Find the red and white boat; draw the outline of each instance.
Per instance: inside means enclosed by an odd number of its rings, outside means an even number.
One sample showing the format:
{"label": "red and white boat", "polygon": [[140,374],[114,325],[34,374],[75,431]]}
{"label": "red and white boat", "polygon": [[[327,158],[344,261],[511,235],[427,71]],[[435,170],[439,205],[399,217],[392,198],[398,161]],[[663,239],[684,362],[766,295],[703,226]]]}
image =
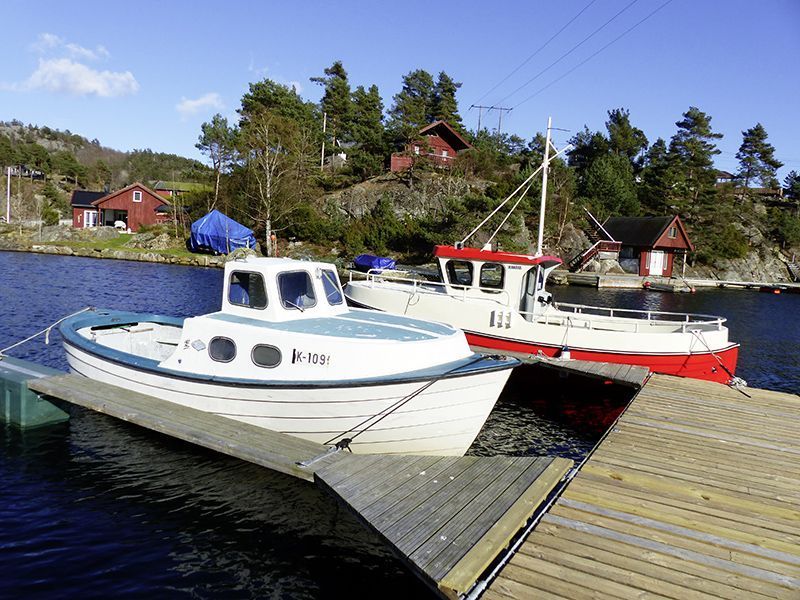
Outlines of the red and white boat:
{"label": "red and white boat", "polygon": [[[463,241],[453,246],[437,246],[434,253],[441,281],[421,281],[387,271],[373,271],[357,274],[352,272],[344,293],[352,305],[448,323],[462,329],[472,347],[512,353],[541,354],[546,356],[645,366],[655,372],[727,383],[734,379],[739,345],[729,340],[726,319],[718,316],[611,308],[555,303],[546,288],[547,277],[562,261],[557,257],[541,255],[543,224],[540,218],[538,254],[528,255],[492,250],[488,243],[483,249],[465,247]],[[543,172],[543,188],[546,188],[546,168]],[[542,167],[550,161],[546,153]]]}

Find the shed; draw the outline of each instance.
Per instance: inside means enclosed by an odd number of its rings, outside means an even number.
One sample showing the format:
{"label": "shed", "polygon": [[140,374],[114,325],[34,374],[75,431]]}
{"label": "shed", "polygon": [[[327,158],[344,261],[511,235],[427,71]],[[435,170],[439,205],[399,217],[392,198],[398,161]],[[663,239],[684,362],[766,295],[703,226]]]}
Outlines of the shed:
{"label": "shed", "polygon": [[604,239],[622,243],[619,256],[621,265],[625,268],[627,262],[640,276],[657,276],[672,277],[675,254],[684,254],[695,249],[679,217],[675,216],[645,217],[611,217],[604,222],[600,233]]}

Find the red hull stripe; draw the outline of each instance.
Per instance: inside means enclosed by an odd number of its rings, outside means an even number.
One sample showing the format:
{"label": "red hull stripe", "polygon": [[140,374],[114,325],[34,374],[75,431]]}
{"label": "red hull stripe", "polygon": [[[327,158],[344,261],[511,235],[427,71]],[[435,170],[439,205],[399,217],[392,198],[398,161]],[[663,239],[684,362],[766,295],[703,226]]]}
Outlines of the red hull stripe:
{"label": "red hull stripe", "polygon": [[[617,352],[585,350],[570,347],[570,357],[579,360],[643,366],[649,368],[652,372],[687,377],[725,383],[730,379],[730,375],[721,367],[715,355],[719,358],[731,373],[735,373],[738,356],[739,344],[734,344],[713,354],[708,352],[688,354],[630,354]],[[469,343],[475,346],[513,352],[532,354],[541,353],[549,357],[559,356],[560,347],[518,341],[483,335],[471,332],[465,332]]]}

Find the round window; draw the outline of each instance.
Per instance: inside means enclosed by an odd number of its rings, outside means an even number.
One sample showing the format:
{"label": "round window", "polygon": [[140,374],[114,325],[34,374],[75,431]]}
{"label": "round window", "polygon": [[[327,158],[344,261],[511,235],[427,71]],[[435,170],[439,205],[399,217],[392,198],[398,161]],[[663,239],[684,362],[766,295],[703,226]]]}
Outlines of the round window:
{"label": "round window", "polygon": [[219,362],[230,362],[236,357],[236,346],[234,342],[228,338],[222,337],[214,337],[209,344],[209,354],[212,359]]}
{"label": "round window", "polygon": [[253,349],[251,355],[252,360],[257,366],[271,368],[278,366],[282,359],[281,351],[276,347],[269,345],[256,345]]}

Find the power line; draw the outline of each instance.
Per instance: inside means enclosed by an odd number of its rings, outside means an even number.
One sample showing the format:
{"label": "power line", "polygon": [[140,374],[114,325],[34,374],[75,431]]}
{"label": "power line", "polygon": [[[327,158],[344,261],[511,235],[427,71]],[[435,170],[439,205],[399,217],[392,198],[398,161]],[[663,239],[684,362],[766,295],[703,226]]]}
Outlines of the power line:
{"label": "power line", "polygon": [[674,0],[668,0],[662,4],[628,29],[593,53],[559,77],[548,84],[530,96],[521,101],[511,108],[515,108],[535,97],[553,85],[558,82],[596,56],[623,37],[661,10]]}
{"label": "power line", "polygon": [[602,30],[639,1],[633,0],[603,24],[561,56],[555,61],[517,88],[498,102],[501,103],[511,97],[537,79],[546,72],[559,63]]}
{"label": "power line", "polygon": [[480,102],[487,96],[505,82],[516,73],[540,52],[572,23],[586,11],[591,6],[597,1],[595,0],[591,0],[587,5],[574,16],[541,46],[530,55],[504,78],[479,98],[474,104],[478,104]]}

